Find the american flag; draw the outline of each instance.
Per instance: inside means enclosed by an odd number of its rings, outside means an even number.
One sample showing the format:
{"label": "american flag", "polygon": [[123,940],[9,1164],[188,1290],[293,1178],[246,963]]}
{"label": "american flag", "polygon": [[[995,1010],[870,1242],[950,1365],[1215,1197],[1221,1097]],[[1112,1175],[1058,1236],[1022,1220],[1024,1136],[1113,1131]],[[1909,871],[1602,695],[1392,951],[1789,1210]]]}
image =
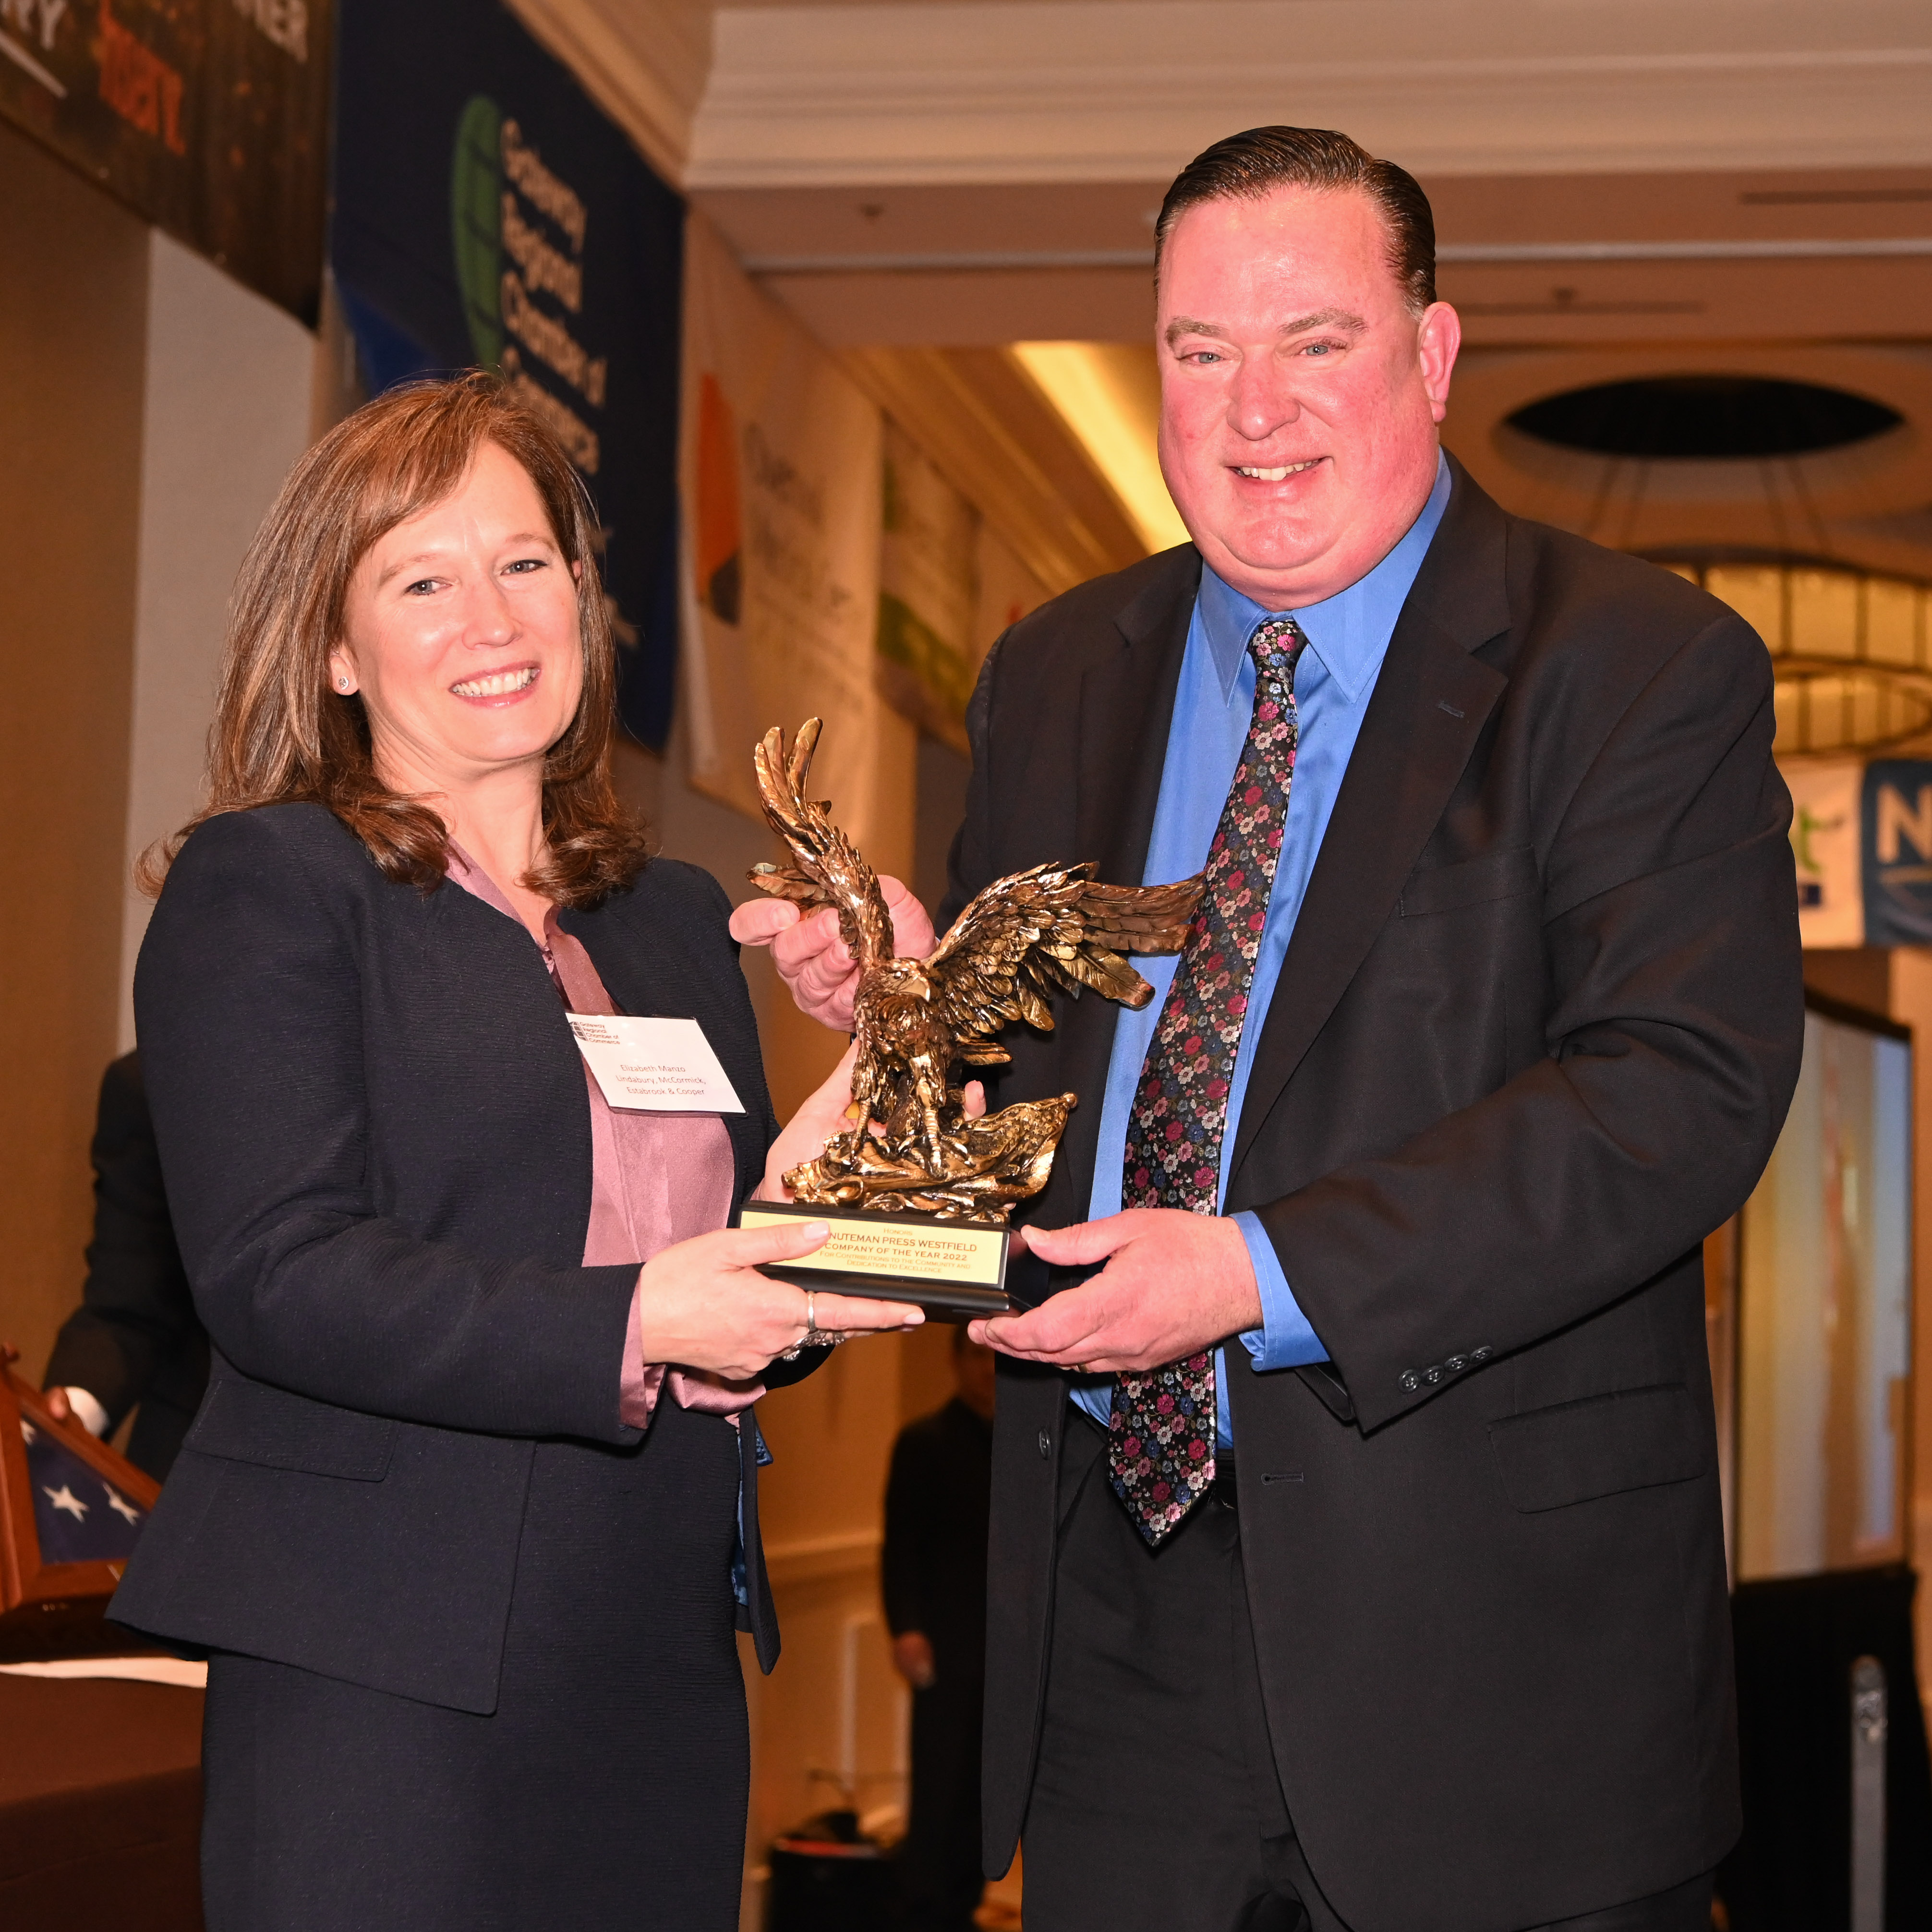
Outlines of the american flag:
{"label": "american flag", "polygon": [[27,1455],[41,1558],[44,1564],[104,1561],[124,1562],[132,1553],[146,1513],[105,1480],[52,1435],[22,1418],[20,1425]]}

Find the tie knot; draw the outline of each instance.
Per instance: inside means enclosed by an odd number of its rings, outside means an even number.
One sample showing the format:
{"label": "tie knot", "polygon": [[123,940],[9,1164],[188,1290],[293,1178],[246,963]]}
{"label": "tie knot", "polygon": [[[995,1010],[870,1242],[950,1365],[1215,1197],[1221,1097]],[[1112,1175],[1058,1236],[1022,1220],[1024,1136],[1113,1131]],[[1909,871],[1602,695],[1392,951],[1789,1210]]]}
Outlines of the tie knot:
{"label": "tie knot", "polygon": [[1295,666],[1300,654],[1309,640],[1293,616],[1286,614],[1266,618],[1255,628],[1246,646],[1256,664],[1258,674],[1274,676],[1282,680],[1292,692]]}

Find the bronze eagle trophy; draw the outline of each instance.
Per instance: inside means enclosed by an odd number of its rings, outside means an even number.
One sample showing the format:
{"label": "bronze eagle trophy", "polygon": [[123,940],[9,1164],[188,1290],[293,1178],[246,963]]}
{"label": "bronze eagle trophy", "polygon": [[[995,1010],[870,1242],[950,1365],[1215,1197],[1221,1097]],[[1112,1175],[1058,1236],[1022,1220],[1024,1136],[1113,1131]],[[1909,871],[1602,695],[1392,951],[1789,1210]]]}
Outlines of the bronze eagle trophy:
{"label": "bronze eagle trophy", "polygon": [[832,820],[828,802],[808,802],[803,792],[822,723],[808,719],[788,748],[782,729],[769,731],[754,756],[764,814],[794,854],[794,866],[754,867],[751,882],[810,911],[830,905],[860,973],[854,1016],[857,1049],[848,1128],[830,1140],[820,1156],[784,1175],[796,1202],[826,1208],[916,1215],[1003,1228],[1012,1206],[1043,1189],[1076,1096],[1067,1093],[968,1118],[963,1102],[967,1070],[1010,1061],[996,1036],[1016,1020],[1046,1032],[1054,1026],[1048,996],[1092,991],[1137,1010],[1147,1006],[1153,990],[1124,956],[1177,952],[1184,944],[1203,886],[1201,878],[1150,888],[1098,883],[1094,863],[1042,865],[998,880],[976,895],[924,959],[896,956],[891,919],[874,872]]}

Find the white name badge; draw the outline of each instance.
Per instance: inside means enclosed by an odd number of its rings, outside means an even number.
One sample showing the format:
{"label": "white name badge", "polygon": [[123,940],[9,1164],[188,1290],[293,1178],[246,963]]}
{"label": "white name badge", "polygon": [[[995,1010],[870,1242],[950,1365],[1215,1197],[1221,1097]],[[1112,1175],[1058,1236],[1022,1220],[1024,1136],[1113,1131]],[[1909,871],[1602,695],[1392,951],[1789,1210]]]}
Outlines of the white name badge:
{"label": "white name badge", "polygon": [[668,1112],[743,1113],[743,1106],[697,1021],[688,1018],[572,1014],[566,1016],[586,1062],[612,1108]]}

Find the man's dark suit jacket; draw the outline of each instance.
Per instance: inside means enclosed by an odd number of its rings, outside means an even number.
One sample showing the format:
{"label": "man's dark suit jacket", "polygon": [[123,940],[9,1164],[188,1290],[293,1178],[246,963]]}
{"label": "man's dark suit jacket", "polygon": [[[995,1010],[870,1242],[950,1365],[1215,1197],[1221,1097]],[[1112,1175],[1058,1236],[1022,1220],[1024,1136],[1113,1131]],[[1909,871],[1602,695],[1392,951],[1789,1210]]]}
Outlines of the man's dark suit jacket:
{"label": "man's dark suit jacket", "polygon": [[[1269,1009],[1236,1136],[1226,1208],[1256,1210],[1332,1364],[1262,1376],[1228,1350],[1243,1552],[1270,1728],[1286,1801],[1312,1870],[1339,1914],[1360,1932],[1484,1932],[1554,1920],[1660,1891],[1714,1865],[1738,1828],[1725,1568],[1698,1244],[1744,1199],[1769,1154],[1798,1072],[1802,1003],[1787,794],[1772,765],[1772,676],[1762,644],[1735,614],[1676,576],[1503,513],[1458,466],[1450,502],[1396,626]],[[1044,861],[1096,859],[1104,880],[1140,881],[1200,564],[1187,546],[1069,592],[1009,631],[987,663],[970,713],[974,772],[953,862],[950,907],[997,877]],[[1056,1470],[1069,1412],[1061,1376],[1004,1360],[995,1432],[985,1842],[989,1870],[1008,1864],[1028,1800],[1052,1606]],[[1081,1096],[1048,1189],[1027,1217],[1051,1227],[1085,1219],[1114,1010],[1091,999],[1060,1001],[1052,1036],[1014,1028],[998,1102],[1071,1090]]]}
{"label": "man's dark suit jacket", "polygon": [[137,1409],[126,1450],[130,1461],[158,1480],[167,1475],[205,1392],[208,1372],[208,1340],[197,1318],[172,1228],[137,1054],[130,1053],[110,1063],[103,1078],[92,1157],[95,1177],[95,1212],[82,1303],[62,1327],[44,1377],[46,1388],[78,1385],[92,1394],[106,1412],[110,1436],[130,1409]]}
{"label": "man's dark suit jacket", "polygon": [[[177,858],[142,945],[134,992],[146,1082],[182,1252],[215,1351],[210,1390],[111,1609],[115,1620],[189,1649],[230,1649],[454,1709],[493,1710],[535,1440],[552,1436],[622,1444],[640,1438],[618,1418],[620,1361],[637,1268],[580,1266],[590,1208],[592,1144],[583,1065],[552,981],[527,933],[470,893],[448,884],[428,894],[385,880],[358,842],[321,806],[292,804],[218,817],[196,831]],[[739,1200],[758,1181],[775,1127],[724,893],[703,872],[661,859],[594,912],[563,912],[620,1011],[697,1018],[747,1110],[728,1117]],[[778,1646],[758,1538],[753,1429],[741,1431],[751,1628],[767,1670]],[[768,1380],[824,1359],[812,1350]]]}

